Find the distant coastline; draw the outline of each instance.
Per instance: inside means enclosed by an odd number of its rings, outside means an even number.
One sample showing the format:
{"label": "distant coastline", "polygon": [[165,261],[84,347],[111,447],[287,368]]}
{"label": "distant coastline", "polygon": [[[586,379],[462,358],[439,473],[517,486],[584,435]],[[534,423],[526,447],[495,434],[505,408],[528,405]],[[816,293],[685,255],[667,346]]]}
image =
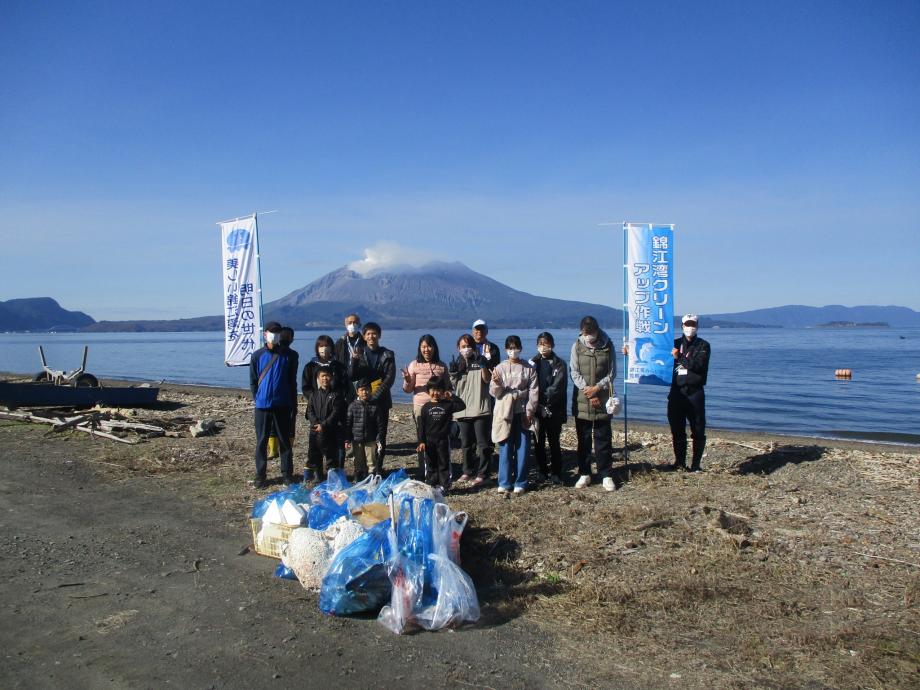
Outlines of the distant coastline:
{"label": "distant coastline", "polygon": [[861,323],[849,321],[832,321],[827,323],[817,325],[815,328],[830,329],[866,328],[890,328],[890,324],[886,322],[861,322]]}

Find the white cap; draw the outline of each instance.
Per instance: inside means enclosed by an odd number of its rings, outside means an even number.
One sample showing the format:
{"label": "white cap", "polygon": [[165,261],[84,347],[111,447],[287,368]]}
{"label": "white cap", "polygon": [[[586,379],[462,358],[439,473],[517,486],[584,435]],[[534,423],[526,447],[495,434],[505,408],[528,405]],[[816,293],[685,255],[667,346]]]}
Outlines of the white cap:
{"label": "white cap", "polygon": [[698,324],[698,315],[690,313],[686,314],[682,317],[682,324],[686,324],[686,323],[691,321]]}
{"label": "white cap", "polygon": [[482,319],[477,319],[472,325],[472,329],[474,330],[479,327],[488,328],[486,321]]}

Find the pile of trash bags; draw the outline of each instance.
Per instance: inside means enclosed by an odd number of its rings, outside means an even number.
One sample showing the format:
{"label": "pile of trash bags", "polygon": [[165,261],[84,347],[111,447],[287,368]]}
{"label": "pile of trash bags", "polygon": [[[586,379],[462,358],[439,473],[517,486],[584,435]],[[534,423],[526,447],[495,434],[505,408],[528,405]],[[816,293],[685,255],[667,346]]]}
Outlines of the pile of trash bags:
{"label": "pile of trash bags", "polygon": [[299,580],[305,588],[319,591],[319,609],[330,616],[379,613],[378,622],[397,634],[416,629],[436,630],[478,620],[480,613],[475,588],[468,574],[460,566],[459,543],[467,521],[467,513],[450,511],[439,491],[423,483],[409,479],[402,468],[385,479],[375,475],[351,485],[340,470],[331,470],[326,481],[312,489],[302,485],[274,493],[256,503],[251,515],[262,520],[263,527],[281,524],[293,527],[286,545],[281,546],[281,561],[274,573],[280,577]]}

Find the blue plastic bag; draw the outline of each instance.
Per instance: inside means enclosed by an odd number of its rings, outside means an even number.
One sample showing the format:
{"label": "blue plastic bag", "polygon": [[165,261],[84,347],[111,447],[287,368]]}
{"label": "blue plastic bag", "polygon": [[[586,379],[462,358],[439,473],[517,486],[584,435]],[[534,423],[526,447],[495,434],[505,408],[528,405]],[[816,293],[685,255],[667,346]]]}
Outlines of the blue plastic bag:
{"label": "blue plastic bag", "polygon": [[313,505],[309,517],[309,526],[314,529],[324,530],[341,517],[347,517],[351,518],[352,512],[367,503],[376,488],[377,477],[368,477],[356,484],[352,485],[345,479],[344,473],[339,470],[332,470],[329,474],[329,479],[315,488],[310,495],[310,500]]}
{"label": "blue plastic bag", "polygon": [[392,595],[389,605],[383,607],[377,620],[396,634],[404,633],[414,625],[433,630],[458,625],[465,621],[477,621],[480,615],[478,601],[472,581],[458,564],[459,539],[466,522],[466,513],[452,513],[446,505],[427,500],[418,501],[406,496],[400,504],[396,520],[396,534],[391,536],[391,549],[393,553],[388,564],[388,573],[392,586]]}
{"label": "blue plastic bag", "polygon": [[394,487],[409,478],[405,468],[401,468],[390,474],[376,489],[371,499],[371,502],[382,503],[386,503],[393,491]]}
{"label": "blue plastic bag", "polygon": [[274,576],[280,578],[284,579],[297,580],[297,578],[293,571],[282,563],[279,563],[276,567],[274,572]]}
{"label": "blue plastic bag", "polygon": [[391,587],[385,565],[391,554],[389,535],[391,520],[387,519],[377,524],[337,554],[323,579],[319,599],[319,608],[325,614],[339,616],[365,612],[376,612],[391,597]]}
{"label": "blue plastic bag", "polygon": [[310,489],[302,484],[298,484],[283,490],[272,493],[261,499],[254,504],[251,515],[254,518],[261,518],[268,509],[271,503],[277,500],[280,506],[284,501],[289,499],[298,504],[310,502]]}

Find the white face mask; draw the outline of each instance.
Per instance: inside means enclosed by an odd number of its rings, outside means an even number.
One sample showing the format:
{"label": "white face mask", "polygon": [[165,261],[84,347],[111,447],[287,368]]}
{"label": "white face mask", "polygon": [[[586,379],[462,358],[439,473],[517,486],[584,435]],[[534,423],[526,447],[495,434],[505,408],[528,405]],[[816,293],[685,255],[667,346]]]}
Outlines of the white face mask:
{"label": "white face mask", "polygon": [[697,327],[689,326],[683,326],[683,332],[684,336],[690,338],[695,337],[697,331]]}
{"label": "white face mask", "polygon": [[520,349],[510,349],[506,350],[507,357],[511,360],[517,360],[520,353]]}
{"label": "white face mask", "polygon": [[358,331],[360,327],[360,324],[352,323],[348,323],[346,326],[347,333],[350,335],[355,335]]}
{"label": "white face mask", "polygon": [[265,335],[265,339],[266,343],[274,345],[280,343],[280,333],[276,333],[266,332]]}
{"label": "white face mask", "polygon": [[329,357],[331,354],[331,348],[327,346],[323,346],[318,349],[318,353],[320,357],[325,358]]}
{"label": "white face mask", "polygon": [[538,351],[540,355],[545,357],[551,354],[553,350],[552,346],[544,345],[538,347]]}
{"label": "white face mask", "polygon": [[460,355],[465,358],[469,358],[471,356],[473,351],[472,348],[466,347],[460,347],[459,350]]}

